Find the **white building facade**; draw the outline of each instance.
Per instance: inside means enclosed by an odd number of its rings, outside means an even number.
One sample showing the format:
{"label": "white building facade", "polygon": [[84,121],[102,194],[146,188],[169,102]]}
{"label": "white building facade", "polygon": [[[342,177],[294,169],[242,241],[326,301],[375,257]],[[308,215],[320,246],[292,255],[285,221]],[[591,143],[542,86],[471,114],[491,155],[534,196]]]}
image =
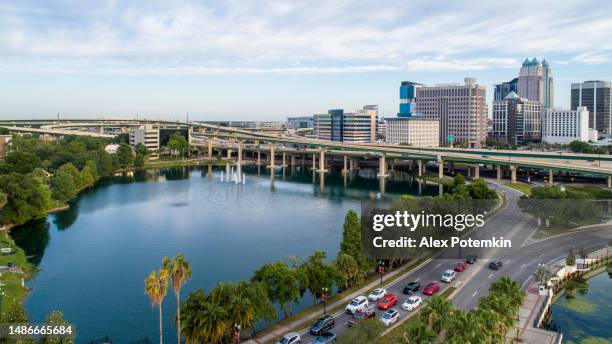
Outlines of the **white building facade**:
{"label": "white building facade", "polygon": [[579,107],[575,110],[546,109],[542,121],[542,141],[547,143],[562,144],[568,144],[575,140],[587,142],[593,138],[596,134],[593,129],[589,129],[589,112],[586,107]]}
{"label": "white building facade", "polygon": [[386,132],[385,136],[386,143],[393,144],[405,144],[413,146],[434,147],[438,147],[440,140],[439,135],[440,131],[439,124],[439,120],[435,118],[427,118],[415,116],[410,117],[386,118]]}

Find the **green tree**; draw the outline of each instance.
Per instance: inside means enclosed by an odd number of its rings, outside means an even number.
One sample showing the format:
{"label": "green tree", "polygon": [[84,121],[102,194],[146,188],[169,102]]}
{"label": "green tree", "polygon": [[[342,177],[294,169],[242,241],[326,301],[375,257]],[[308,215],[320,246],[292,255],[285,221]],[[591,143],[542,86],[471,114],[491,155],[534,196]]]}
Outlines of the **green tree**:
{"label": "green tree", "polygon": [[419,315],[420,319],[428,324],[428,328],[432,330],[436,333],[439,333],[443,327],[447,324],[451,313],[455,309],[451,301],[441,296],[437,295],[432,297],[422,309]]}
{"label": "green tree", "polygon": [[144,156],[140,154],[137,154],[134,160],[134,167],[137,168],[143,168],[145,164]]}
{"label": "green tree", "polygon": [[469,194],[472,199],[497,199],[497,193],[493,190],[488,187],[486,183],[483,178],[478,178],[472,183],[468,186],[468,190]]}
{"label": "green tree", "polygon": [[187,343],[191,344],[202,343],[220,343],[229,330],[227,311],[221,306],[209,300],[202,289],[190,293],[186,301],[183,302],[181,306],[182,311],[181,316],[181,331],[185,338]]}
{"label": "green tree", "polygon": [[177,338],[178,344],[181,344],[181,328],[180,295],[181,289],[188,279],[191,278],[192,272],[189,262],[185,260],[183,254],[180,253],[171,260],[164,256],[163,263],[164,268],[168,271],[172,280],[172,284],[176,299],[176,310],[177,332]]}
{"label": "green tree", "polygon": [[89,168],[90,171],[92,175],[94,182],[98,180],[100,177],[100,175],[98,171],[98,166],[95,160],[92,159],[87,161],[84,168]]}
{"label": "green tree", "polygon": [[297,272],[285,263],[277,261],[272,263],[264,265],[255,271],[252,280],[259,282],[266,286],[268,295],[271,301],[278,303],[286,318],[291,312],[291,304],[299,302],[300,298],[299,282]]}
{"label": "green tree", "polygon": [[170,137],[166,147],[171,151],[171,154],[177,154],[183,157],[189,150],[189,144],[187,139],[178,131],[173,133]]}
{"label": "green tree", "polygon": [[487,336],[479,317],[478,317],[477,313],[463,310],[455,310],[451,315],[444,327],[447,331],[446,334],[447,338],[461,339],[462,342],[467,343],[481,343],[486,342]]}
{"label": "green tree", "polygon": [[328,264],[326,261],[326,253],[322,251],[316,251],[302,263],[299,268],[303,273],[305,277],[305,288],[313,295],[313,301],[314,305],[322,294],[324,287],[330,292],[335,282],[341,281],[341,277],[337,271],[334,265]]}
{"label": "green tree", "polygon": [[494,293],[507,296],[511,304],[516,308],[520,307],[525,296],[525,292],[521,288],[521,287],[518,283],[507,276],[502,276],[499,280],[495,282],[490,285],[489,290],[492,293]]}
{"label": "green tree", "polygon": [[343,253],[338,256],[334,263],[338,271],[342,276],[344,283],[344,287],[347,289],[357,284],[361,276],[359,266],[356,260],[349,254]]}
{"label": "green tree", "polygon": [[[71,336],[61,335],[53,335],[42,337],[39,342],[41,344],[70,344],[75,343],[71,337],[74,336],[74,332]],[[52,311],[48,316],[45,321],[45,325],[67,325],[70,323],[64,319],[64,314],[60,311]]]}
{"label": "green tree", "polygon": [[403,337],[401,344],[428,344],[432,343],[437,336],[426,324],[419,320],[412,323]]}
{"label": "green tree", "polygon": [[575,141],[570,142],[569,147],[572,151],[572,152],[579,153],[592,153],[593,151],[593,147],[587,143],[582,141],[577,140],[573,140]]}
{"label": "green tree", "polygon": [[341,242],[338,256],[339,258],[342,254],[346,254],[354,258],[355,261],[358,265],[361,272],[365,274],[369,270],[370,266],[363,252],[363,246],[361,234],[361,223],[359,217],[356,212],[351,209],[349,209],[345,217],[343,228],[342,242]]}
{"label": "green tree", "polygon": [[96,181],[95,176],[96,171],[89,166],[86,165],[81,171],[80,174],[80,180],[82,185],[80,186],[85,187],[89,187],[94,185],[95,181]]}
{"label": "green tree", "polygon": [[60,166],[57,171],[58,172],[65,172],[71,175],[74,185],[77,190],[77,192],[82,188],[83,184],[82,180],[81,179],[81,174],[77,168],[76,166],[69,162]]}
{"label": "green tree", "polygon": [[168,290],[168,284],[169,274],[168,270],[163,268],[158,271],[152,271],[145,280],[145,292],[149,297],[153,306],[157,304],[159,311],[159,322],[160,344],[163,343],[162,311],[162,304]]}
{"label": "green tree", "polygon": [[17,225],[22,224],[31,219],[44,216],[49,205],[50,199],[50,194],[48,189],[40,180],[29,175],[25,175],[14,173],[0,175],[0,189],[5,195],[6,202],[0,213],[0,221],[5,224],[13,223]]}
{"label": "green tree", "polygon": [[18,302],[15,302],[10,304],[6,310],[2,314],[2,321],[5,323],[28,323],[29,321],[26,311],[22,304]]}
{"label": "green tree", "polygon": [[53,198],[63,202],[65,202],[77,195],[77,188],[75,185],[73,178],[71,174],[65,171],[58,170],[51,179],[50,185]]}
{"label": "green tree", "polygon": [[121,143],[118,148],[116,154],[118,162],[120,168],[128,168],[133,165],[134,159],[131,148],[128,144],[124,143]]}
{"label": "green tree", "polygon": [[96,157],[96,165],[98,173],[99,176],[105,175],[113,171],[113,160],[110,154],[103,150],[101,150],[97,152]]}
{"label": "green tree", "polygon": [[40,158],[35,154],[31,152],[18,150],[19,151],[15,151],[15,150],[8,153],[5,158],[6,163],[9,167],[11,171],[22,174],[26,174],[32,172],[36,168],[42,168],[42,162]]}

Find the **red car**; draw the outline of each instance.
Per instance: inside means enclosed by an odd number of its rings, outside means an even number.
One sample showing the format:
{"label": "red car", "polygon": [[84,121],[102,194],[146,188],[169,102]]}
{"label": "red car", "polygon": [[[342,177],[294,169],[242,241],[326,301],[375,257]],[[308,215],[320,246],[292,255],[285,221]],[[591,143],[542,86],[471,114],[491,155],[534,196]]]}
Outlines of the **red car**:
{"label": "red car", "polygon": [[383,297],[384,298],[380,300],[378,304],[378,308],[385,310],[389,309],[395,305],[397,303],[398,299],[394,294],[387,294],[387,295]]}
{"label": "red car", "polygon": [[466,264],[464,261],[459,261],[461,262],[457,262],[454,266],[454,271],[461,272],[465,270],[467,265]]}
{"label": "red car", "polygon": [[432,282],[428,284],[427,285],[424,289],[423,292],[424,295],[432,295],[438,292],[440,288],[439,284],[436,282]]}

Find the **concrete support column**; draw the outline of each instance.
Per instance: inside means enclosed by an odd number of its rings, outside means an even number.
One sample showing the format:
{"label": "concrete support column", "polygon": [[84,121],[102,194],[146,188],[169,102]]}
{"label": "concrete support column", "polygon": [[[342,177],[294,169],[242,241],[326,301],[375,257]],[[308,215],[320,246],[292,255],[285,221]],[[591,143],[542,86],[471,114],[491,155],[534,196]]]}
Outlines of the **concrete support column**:
{"label": "concrete support column", "polygon": [[510,165],[511,175],[511,181],[512,183],[516,183],[517,181],[517,177],[516,170],[517,170],[516,166],[512,165]]}
{"label": "concrete support column", "polygon": [[379,177],[383,177],[383,178],[387,176],[386,157],[384,154],[379,158],[379,171],[377,175]]}
{"label": "concrete support column", "polygon": [[466,168],[467,172],[467,177],[471,177],[472,175],[472,170],[471,166],[468,165]]}
{"label": "concrete support column", "polygon": [[313,172],[316,168],[316,153],[313,153],[312,156],[312,166]]}
{"label": "concrete support column", "polygon": [[453,162],[449,162],[449,171],[451,175],[454,175],[454,164]]}
{"label": "concrete support column", "polygon": [[345,154],[343,157],[343,168],[342,173],[345,173],[349,172],[348,168],[347,164],[348,166],[348,158]]}
{"label": "concrete support column", "polygon": [[261,151],[257,151],[257,160],[256,164],[259,165],[261,165]]}
{"label": "concrete support column", "polygon": [[422,176],[423,174],[423,162],[422,160],[418,160],[417,162],[418,166],[417,165],[418,172],[418,176]]}
{"label": "concrete support column", "polygon": [[296,166],[296,157],[295,155],[291,155],[290,160],[290,165],[292,166]]}
{"label": "concrete support column", "polygon": [[530,170],[528,167],[526,170],[526,174],[527,182],[530,183]]}
{"label": "concrete support column", "polygon": [[443,179],[444,175],[444,161],[441,159],[440,158],[438,165],[438,177],[439,179]]}
{"label": "concrete support column", "polygon": [[496,168],[497,173],[496,174],[496,180],[499,181],[500,181],[502,176],[501,165],[497,165]]}
{"label": "concrete support column", "polygon": [[549,178],[548,182],[549,186],[552,186],[554,182],[553,177],[553,170],[551,169],[549,169]]}
{"label": "concrete support column", "polygon": [[212,138],[209,138],[208,141],[208,158],[211,159],[213,158],[213,143]]}
{"label": "concrete support column", "polygon": [[319,172],[326,172],[325,167],[325,151],[322,149],[320,149],[319,156],[320,154],[319,161]]}
{"label": "concrete support column", "polygon": [[612,188],[612,176],[608,176],[607,179],[607,184],[608,188]]}
{"label": "concrete support column", "polygon": [[232,159],[232,149],[227,149],[227,159],[230,160]]}
{"label": "concrete support column", "polygon": [[271,144],[270,150],[270,154],[269,158],[270,164],[268,167],[273,169],[274,167],[275,169],[275,145],[273,144]]}
{"label": "concrete support column", "polygon": [[474,165],[474,179],[476,179],[480,178],[480,168],[479,164],[475,164],[477,165]]}
{"label": "concrete support column", "polygon": [[282,153],[282,163],[281,167],[287,167],[286,160],[286,153],[284,150]]}
{"label": "concrete support column", "polygon": [[237,162],[240,164],[242,164],[243,153],[242,149],[243,141],[239,141],[238,144],[238,151]]}

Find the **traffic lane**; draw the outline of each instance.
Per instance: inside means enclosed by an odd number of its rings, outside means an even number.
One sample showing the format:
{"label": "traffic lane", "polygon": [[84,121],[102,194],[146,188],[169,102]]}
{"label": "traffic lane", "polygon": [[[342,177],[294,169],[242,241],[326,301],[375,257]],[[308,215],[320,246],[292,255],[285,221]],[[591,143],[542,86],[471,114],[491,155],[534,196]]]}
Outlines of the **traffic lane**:
{"label": "traffic lane", "polygon": [[[469,265],[465,272],[458,272],[455,281],[448,283],[441,282],[440,278],[445,271],[452,268],[457,261],[452,259],[433,259],[413,273],[389,286],[386,287],[387,292],[398,296],[398,302],[393,308],[399,311],[401,319],[407,316],[411,313],[402,309],[401,305],[409,296],[403,294],[403,287],[410,282],[415,281],[419,282],[421,286],[419,290],[415,295],[419,295],[425,303],[432,296],[423,295],[422,291],[427,284],[435,281],[440,285],[440,289],[436,296],[442,293],[450,286],[458,286],[460,283],[465,284],[468,278],[467,273],[471,267]],[[335,327],[332,331],[336,332],[338,336],[348,330],[347,322],[352,319],[352,315],[346,313],[344,309],[332,315],[335,320]],[[310,343],[317,337],[311,335],[308,328],[300,333],[304,343]],[[379,321],[385,311],[381,310],[376,307],[375,314],[375,320]],[[375,306],[378,302],[369,302]]]}

